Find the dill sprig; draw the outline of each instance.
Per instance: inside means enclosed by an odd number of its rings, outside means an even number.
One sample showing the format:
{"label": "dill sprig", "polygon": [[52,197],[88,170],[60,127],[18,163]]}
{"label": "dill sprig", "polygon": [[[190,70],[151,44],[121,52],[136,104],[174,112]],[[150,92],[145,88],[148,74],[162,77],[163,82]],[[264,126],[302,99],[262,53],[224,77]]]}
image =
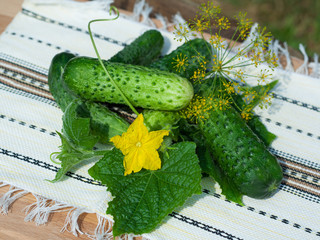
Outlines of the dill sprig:
{"label": "dill sprig", "polygon": [[[222,83],[223,87],[219,89],[219,94],[215,93],[205,98],[199,96],[195,96],[194,100],[190,103],[189,107],[185,109],[183,115],[188,118],[192,118],[196,117],[203,118],[210,104],[218,109],[228,108],[231,104],[238,109],[244,119],[248,120],[252,117],[257,101],[261,108],[267,108],[271,103],[272,96],[266,91],[261,92],[249,87],[249,82],[253,80],[259,85],[266,85],[272,80],[274,68],[278,66],[278,60],[275,54],[267,49],[272,36],[265,28],[257,27],[255,33],[249,36],[250,30],[253,25],[251,19],[247,18],[246,13],[240,12],[235,18],[237,21],[237,26],[230,41],[222,38],[222,32],[230,29],[231,24],[228,18],[221,15],[221,8],[213,3],[209,2],[201,5],[194,19],[188,21],[175,27],[174,35],[177,41],[188,41],[195,37],[200,37],[206,40],[210,43],[213,53],[209,69],[207,69],[207,61],[199,55],[193,57],[199,66],[194,72],[190,80],[196,84],[204,82],[207,78],[218,77]],[[181,54],[176,58],[172,60],[177,72],[186,67],[187,57]],[[241,95],[245,103],[240,105],[234,98],[235,93]],[[245,41],[246,44],[241,48],[239,46],[239,41]],[[254,73],[253,68],[259,72]],[[261,68],[262,64],[265,67]]]}

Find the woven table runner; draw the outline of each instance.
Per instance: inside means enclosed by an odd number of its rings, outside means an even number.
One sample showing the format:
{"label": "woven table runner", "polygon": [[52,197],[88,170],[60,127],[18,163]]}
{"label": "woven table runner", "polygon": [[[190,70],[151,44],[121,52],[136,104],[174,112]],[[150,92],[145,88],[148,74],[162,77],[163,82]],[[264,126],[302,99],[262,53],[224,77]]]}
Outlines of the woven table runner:
{"label": "woven table runner", "polygon": [[[60,166],[50,161],[50,154],[57,151],[60,144],[60,139],[56,132],[62,129],[62,112],[57,106],[49,91],[47,80],[48,69],[53,55],[65,51],[78,55],[96,57],[87,30],[87,23],[93,19],[109,17],[108,11],[111,1],[96,1],[83,3],[70,1],[25,1],[20,12],[0,37],[0,184],[16,187],[0,198],[1,213],[7,213],[8,206],[20,195],[12,195],[16,190],[23,194],[29,191],[38,197],[38,202],[52,200],[56,203],[44,208],[34,206],[26,216],[40,224],[48,221],[48,214],[66,207],[71,207],[68,224],[75,235],[81,233],[75,219],[82,213],[95,213],[105,221],[112,221],[112,216],[104,214],[112,197],[100,182],[93,180],[86,171],[95,163],[86,161],[69,173],[66,180],[52,184],[45,179],[53,179]],[[307,74],[307,62],[297,73],[291,70],[288,64],[287,69],[277,68],[274,73],[281,84],[273,91],[274,97],[272,106],[266,110],[261,110],[257,112],[269,131],[277,135],[269,150],[278,158],[284,172],[284,179],[278,192],[272,197],[266,200],[260,200],[244,197],[244,207],[226,200],[217,184],[207,177],[202,180],[203,194],[193,196],[181,207],[172,212],[156,230],[142,236],[148,239],[307,239],[320,239],[320,84],[318,64],[313,62],[309,67],[313,68],[313,76]],[[104,59],[108,59],[152,26],[148,25],[146,20],[142,23],[129,16],[123,14],[115,21],[93,25],[94,36],[101,55]],[[162,54],[169,53],[180,45],[169,31],[160,30],[165,39],[165,44]],[[98,240],[113,236],[110,232],[94,236]]]}

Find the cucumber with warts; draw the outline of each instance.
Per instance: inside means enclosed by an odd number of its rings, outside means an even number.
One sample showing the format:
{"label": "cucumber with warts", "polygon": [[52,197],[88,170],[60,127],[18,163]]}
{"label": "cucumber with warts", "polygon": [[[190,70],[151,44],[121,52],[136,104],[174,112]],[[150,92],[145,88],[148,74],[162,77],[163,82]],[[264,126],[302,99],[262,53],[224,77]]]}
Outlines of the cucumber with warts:
{"label": "cucumber with warts", "polygon": [[[237,110],[232,105],[225,109],[221,109],[213,104],[211,109],[204,112],[204,118],[198,119],[198,125],[201,133],[205,139],[205,143],[213,157],[216,165],[220,168],[227,180],[231,182],[234,187],[242,194],[255,198],[261,199],[269,197],[275,193],[281,183],[283,176],[281,167],[277,160],[267,149],[264,143],[250,128]],[[217,84],[218,79],[211,85],[202,85],[197,93],[204,97],[210,96],[214,98],[218,96],[219,90],[219,84]]]}
{"label": "cucumber with warts", "polygon": [[[179,47],[175,50],[156,61],[150,64],[149,67],[171,72],[175,73],[185,78],[190,79],[194,74],[194,72],[201,68],[206,68],[210,63],[212,57],[212,53],[211,46],[208,42],[201,38],[197,38],[192,40],[188,41]],[[176,60],[178,56],[180,58],[182,57],[186,59],[186,61],[180,71],[176,68],[175,58]],[[206,62],[204,66],[202,66],[204,60]]]}
{"label": "cucumber with warts", "polygon": [[133,106],[158,110],[179,110],[188,105],[193,96],[193,88],[190,82],[186,79],[175,74],[145,67],[105,61],[103,63],[110,75],[112,79],[107,76],[98,59],[86,57],[76,57],[69,61],[65,67],[63,74],[63,79],[65,86],[76,95],[84,99],[94,101],[121,104],[125,103],[124,99],[114,85],[111,79],[116,82]]}
{"label": "cucumber with warts", "polygon": [[234,108],[231,107],[226,110],[221,110],[217,108],[209,110],[205,120],[199,122],[200,130],[204,136],[212,154],[228,178],[233,180],[240,192],[250,197],[262,199],[269,197],[277,190],[283,177],[281,168],[276,158],[268,151],[263,143],[252,131]]}
{"label": "cucumber with warts", "polygon": [[131,43],[125,47],[115,55],[108,60],[111,62],[117,62],[136,65],[147,65],[154,60],[159,57],[164,43],[164,39],[160,32],[156,30],[152,29],[145,32]]}
{"label": "cucumber with warts", "polygon": [[69,104],[75,98],[64,88],[63,83],[61,76],[64,68],[68,61],[73,58],[75,57],[75,55],[67,52],[62,52],[57,54],[53,57],[53,58],[51,62],[48,74],[48,81],[49,89],[57,104],[61,109],[64,112],[66,108]]}

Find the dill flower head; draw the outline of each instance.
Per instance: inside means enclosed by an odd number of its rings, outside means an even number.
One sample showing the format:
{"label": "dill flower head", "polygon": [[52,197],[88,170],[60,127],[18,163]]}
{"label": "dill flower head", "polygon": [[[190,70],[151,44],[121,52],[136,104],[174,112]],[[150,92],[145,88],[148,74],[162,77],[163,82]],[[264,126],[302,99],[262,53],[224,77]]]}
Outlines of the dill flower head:
{"label": "dill flower head", "polygon": [[180,111],[181,116],[193,122],[198,122],[199,120],[206,119],[206,112],[213,108],[213,98],[209,97],[204,97],[197,95],[196,94],[188,106],[184,109]]}
{"label": "dill flower head", "polygon": [[[249,87],[251,85],[266,85],[272,80],[274,68],[278,66],[278,60],[275,54],[267,49],[271,39],[271,33],[264,28],[253,26],[252,21],[248,18],[245,13],[240,12],[235,18],[237,21],[237,26],[231,40],[227,40],[222,37],[222,32],[230,29],[230,22],[228,18],[221,15],[221,10],[219,6],[216,6],[211,2],[201,5],[195,18],[185,23],[185,26],[180,25],[176,28],[175,39],[189,41],[191,36],[195,36],[195,32],[210,43],[213,51],[209,69],[207,69],[206,64],[201,64],[201,57],[197,56],[199,68],[195,70],[191,80],[195,83],[200,83],[209,78],[215,76],[223,80],[222,88],[219,90],[219,94],[215,93],[212,94],[212,104],[218,107],[233,104],[239,111],[244,119],[250,119],[254,108],[259,100],[259,107],[266,107],[270,105],[272,96],[268,95],[268,91],[261,92]],[[195,116],[199,116],[199,112],[195,110],[203,103],[204,99],[196,98],[189,110],[193,109]],[[242,95],[245,104],[240,104],[234,100],[233,95]],[[176,67],[180,69],[185,62],[180,57],[177,61]],[[239,40],[244,41],[242,45],[239,45]],[[252,34],[248,34],[252,31]]]}
{"label": "dill flower head", "polygon": [[180,72],[181,70],[185,70],[188,65],[188,60],[187,56],[181,53],[175,58],[174,58],[172,63],[174,68],[177,72]]}

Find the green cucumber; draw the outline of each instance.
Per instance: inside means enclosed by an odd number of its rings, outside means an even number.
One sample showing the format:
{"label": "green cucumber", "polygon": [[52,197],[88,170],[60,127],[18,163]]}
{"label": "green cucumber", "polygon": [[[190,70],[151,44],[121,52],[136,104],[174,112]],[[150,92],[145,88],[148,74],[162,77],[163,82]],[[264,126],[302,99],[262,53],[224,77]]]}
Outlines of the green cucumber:
{"label": "green cucumber", "polygon": [[69,60],[75,57],[75,55],[70,53],[65,52],[61,52],[54,56],[51,62],[48,74],[48,81],[49,89],[57,104],[61,109],[64,112],[66,108],[69,104],[74,98],[64,87],[62,82],[61,75],[66,64]]}
{"label": "green cucumber", "polygon": [[[232,106],[222,110],[213,106],[213,108],[205,112],[205,119],[199,119],[198,124],[201,133],[205,138],[205,143],[214,158],[213,163],[220,169],[224,179],[230,182],[230,186],[235,186],[240,193],[255,198],[266,198],[272,195],[276,191],[280,184],[283,177],[282,169],[276,158],[268,151],[264,143],[250,128],[237,110]],[[198,95],[205,97],[217,97],[218,93],[221,88],[221,80],[215,77],[214,81],[209,82],[200,86],[195,87]]]}
{"label": "green cucumber", "polygon": [[[169,54],[158,60],[150,64],[149,67],[171,72],[178,74],[180,76],[190,79],[193,75],[195,71],[201,68],[201,62],[197,61],[195,57],[201,56],[206,61],[205,68],[210,62],[212,57],[212,53],[211,46],[208,42],[201,38],[197,38],[189,41],[185,43]],[[181,55],[187,58],[187,61],[183,68],[179,71],[177,71],[175,59]]]}
{"label": "green cucumber", "polygon": [[233,180],[240,192],[250,197],[262,199],[269,197],[276,191],[280,184],[283,177],[282,170],[277,160],[267,149],[263,143],[252,131],[234,108],[232,106],[227,110],[212,109],[207,112],[206,120],[199,121],[199,127],[206,140],[207,145],[210,146],[210,150],[221,168],[228,177]]}
{"label": "green cucumber", "polygon": [[[268,146],[274,141],[276,137],[273,133],[269,132],[265,125],[261,121],[258,115],[253,115],[246,123],[257,136],[263,141],[266,146]],[[224,88],[223,83],[221,79],[217,77],[216,78],[212,77],[214,78],[209,78],[205,81],[200,84],[194,84],[194,90],[195,94],[202,96],[209,96],[217,92],[218,92]],[[246,103],[241,95],[237,93],[233,93],[229,95],[233,100],[232,106],[240,113],[242,111],[238,108],[244,108],[246,105]],[[253,89],[258,87],[261,88],[266,88],[271,90],[275,85],[278,81],[274,81],[264,86],[257,85],[259,86],[252,87]],[[211,87],[214,85],[214,88]]]}
{"label": "green cucumber", "polygon": [[[118,63],[112,63],[107,61],[103,61],[104,65],[111,76],[121,89],[133,106],[158,110],[179,110],[188,105],[193,96],[193,88],[190,82],[186,79],[175,74],[145,67]],[[64,70],[63,75],[64,84],[76,95],[84,99],[101,102],[106,102],[120,104],[126,103],[123,98],[108,77],[97,59],[85,57],[76,57],[69,61]]]}
{"label": "green cucumber", "polygon": [[174,125],[176,125],[180,118],[180,116],[178,112],[174,111],[162,111],[152,110],[145,109],[142,113],[144,117],[145,123],[148,129],[153,131],[165,129],[167,130],[171,130]]}
{"label": "green cucumber", "polygon": [[159,31],[155,30],[148,30],[141,35],[137,38],[130,44],[125,47],[115,55],[108,60],[111,62],[116,62],[129,64],[136,65],[147,65],[154,60],[159,57],[164,43],[163,37]]}
{"label": "green cucumber", "polygon": [[99,142],[104,143],[108,143],[111,138],[117,135],[121,135],[124,132],[126,132],[130,124],[127,121],[110,110],[105,106],[101,104],[88,101],[86,101],[85,104],[87,108],[90,115],[90,127],[92,130],[94,135],[99,136],[100,138]]}

